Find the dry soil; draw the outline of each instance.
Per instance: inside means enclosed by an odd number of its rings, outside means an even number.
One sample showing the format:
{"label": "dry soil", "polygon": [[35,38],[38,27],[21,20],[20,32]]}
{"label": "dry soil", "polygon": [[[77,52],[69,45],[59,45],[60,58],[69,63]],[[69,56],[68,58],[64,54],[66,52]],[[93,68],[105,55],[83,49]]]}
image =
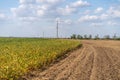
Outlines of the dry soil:
{"label": "dry soil", "polygon": [[31,72],[31,76],[30,76],[25,79],[30,80],[120,80],[120,41],[108,41],[100,40],[102,41],[88,40],[84,40],[83,42],[82,40],[83,47],[71,53],[64,59],[55,64],[43,71],[42,72],[38,70],[36,71]]}

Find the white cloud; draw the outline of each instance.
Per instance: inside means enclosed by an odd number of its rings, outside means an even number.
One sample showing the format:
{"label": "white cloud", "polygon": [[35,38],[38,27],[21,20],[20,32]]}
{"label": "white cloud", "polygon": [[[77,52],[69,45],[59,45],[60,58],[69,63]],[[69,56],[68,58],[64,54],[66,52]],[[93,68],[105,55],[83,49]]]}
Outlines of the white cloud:
{"label": "white cloud", "polygon": [[[112,7],[111,7],[107,10],[105,11],[107,12],[103,12],[104,9],[102,7],[98,7],[95,11],[96,11],[96,14],[94,15],[95,12],[93,13],[88,10],[85,11],[83,16],[79,18],[79,20],[77,21],[82,22],[92,22],[97,21],[95,22],[99,21],[97,22],[101,21],[104,22],[102,21],[106,21],[107,24],[107,20],[113,20],[117,18],[120,18],[120,6],[116,7],[118,8]],[[90,16],[90,14],[91,14],[91,15]],[[110,24],[110,23],[109,22],[109,24]],[[112,22],[112,24],[113,24],[113,23]],[[115,24],[115,23],[114,22],[114,24]]]}
{"label": "white cloud", "polygon": [[103,14],[105,13],[102,14],[98,17],[102,20],[108,19],[109,17],[109,15],[107,14]]}
{"label": "white cloud", "polygon": [[5,14],[1,13],[0,14],[0,20],[5,20],[6,18]]}
{"label": "white cloud", "polygon": [[112,21],[108,21],[107,24],[111,26],[111,25],[115,26],[113,25],[117,25],[117,23]]}
{"label": "white cloud", "polygon": [[99,17],[95,15],[90,15],[92,16],[88,15],[84,15],[86,16],[82,16],[79,20],[79,22],[83,22],[90,21],[94,21],[99,19]]}
{"label": "white cloud", "polygon": [[119,21],[118,21],[120,18],[120,6],[117,6],[117,9],[115,6],[113,7],[114,6],[110,7],[109,6],[108,11],[107,9],[104,13],[103,10],[103,8],[100,8],[100,7],[95,10],[92,12],[93,11],[89,12],[90,11],[87,12],[86,10],[86,15],[84,11],[84,14],[77,20],[81,23],[86,22],[90,22],[88,23],[92,26],[105,26],[103,25],[110,26],[119,26]]}
{"label": "white cloud", "polygon": [[19,20],[23,21],[28,22],[38,21],[39,19],[35,17],[19,17]]}
{"label": "white cloud", "polygon": [[11,10],[13,14],[13,15],[17,20],[17,18],[21,20],[27,20],[28,18],[28,21],[35,20],[30,18],[36,18],[34,17],[39,18],[45,18],[43,19],[48,18],[54,19],[53,18],[55,19],[56,17],[60,17],[73,14],[79,12],[79,8],[84,7],[86,7],[90,5],[91,4],[86,1],[80,0],[79,0],[67,3],[68,4],[63,4],[65,0],[19,0],[19,4],[20,3],[18,7],[14,8],[11,8]]}
{"label": "white cloud", "polygon": [[36,2],[43,3],[56,4],[62,2],[60,1],[65,1],[63,0],[36,0]]}
{"label": "white cloud", "polygon": [[19,17],[26,17],[29,16],[27,17],[31,16],[35,16],[36,12],[35,14],[35,9],[34,5],[29,4],[31,5],[27,4],[21,4],[23,5],[19,5],[18,8],[11,8],[11,10],[14,15],[14,16]]}
{"label": "white cloud", "polygon": [[114,14],[116,17],[120,17],[120,10],[116,10],[115,9]]}
{"label": "white cloud", "polygon": [[69,15],[76,11],[76,9],[71,7],[67,5],[65,8],[58,8],[57,11],[59,14],[64,15]]}
{"label": "white cloud", "polygon": [[19,20],[23,20],[26,19],[26,21],[28,16],[28,20],[32,18],[30,17],[37,17],[35,18],[43,17],[43,16],[47,18],[50,17],[55,16],[55,13],[57,15],[58,14],[56,10],[58,5],[59,4],[65,0],[19,0],[20,5],[19,6],[15,8],[11,8],[12,14],[13,12],[14,17],[19,18],[21,19]]}
{"label": "white cloud", "polygon": [[101,21],[109,19],[109,15],[102,13],[104,14],[98,15],[87,15],[80,17],[78,21],[81,22],[88,22],[97,21]]}
{"label": "white cloud", "polygon": [[86,1],[78,0],[77,1],[72,3],[71,6],[72,7],[82,7],[89,6],[91,4]]}
{"label": "white cloud", "polygon": [[37,15],[41,17],[45,15],[45,14],[44,10],[37,10]]}
{"label": "white cloud", "polygon": [[43,4],[45,5],[38,6],[37,5],[38,9],[47,10],[49,9],[49,5]]}
{"label": "white cloud", "polygon": [[64,21],[66,24],[72,24],[74,22],[72,20],[68,19]]}
{"label": "white cloud", "polygon": [[76,13],[80,11],[78,9],[82,7],[86,7],[90,5],[91,4],[86,1],[78,0],[74,2],[69,4],[62,8],[58,8],[57,10],[59,14],[64,15],[71,15],[72,13]]}
{"label": "white cloud", "polygon": [[102,7],[98,7],[95,11],[95,13],[100,13],[104,10],[103,9]]}
{"label": "white cloud", "polygon": [[74,22],[70,19],[62,19],[58,17],[58,18],[55,19],[55,21],[58,21],[60,23],[69,24],[69,25],[73,23]]}
{"label": "white cloud", "polygon": [[22,4],[30,4],[35,2],[35,0],[19,0],[19,3]]}
{"label": "white cloud", "polygon": [[109,15],[115,18],[120,18],[120,8],[118,7],[119,8],[112,7],[111,6],[107,12]]}
{"label": "white cloud", "polygon": [[92,23],[91,26],[96,26],[94,27],[99,26],[103,26],[103,24],[101,23]]}
{"label": "white cloud", "polygon": [[5,14],[1,13],[0,14],[0,18],[5,18]]}

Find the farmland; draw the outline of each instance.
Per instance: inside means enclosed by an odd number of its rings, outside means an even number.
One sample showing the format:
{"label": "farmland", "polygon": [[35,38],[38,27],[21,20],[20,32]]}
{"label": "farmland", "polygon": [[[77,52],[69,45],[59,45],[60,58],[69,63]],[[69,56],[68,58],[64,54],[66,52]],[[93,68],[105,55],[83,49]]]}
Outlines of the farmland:
{"label": "farmland", "polygon": [[61,56],[66,52],[64,51],[68,51],[80,45],[80,41],[74,40],[55,39],[46,39],[30,38],[0,38],[0,79],[13,79],[17,78],[22,75],[32,70],[43,67],[48,65],[56,59]]}
{"label": "farmland", "polygon": [[30,76],[25,79],[30,80],[120,80],[120,41],[106,40],[82,40],[81,42],[83,46],[79,49],[78,49],[73,52],[67,57],[56,64],[55,64],[49,68],[42,72],[38,71],[33,71],[31,74],[35,76]]}

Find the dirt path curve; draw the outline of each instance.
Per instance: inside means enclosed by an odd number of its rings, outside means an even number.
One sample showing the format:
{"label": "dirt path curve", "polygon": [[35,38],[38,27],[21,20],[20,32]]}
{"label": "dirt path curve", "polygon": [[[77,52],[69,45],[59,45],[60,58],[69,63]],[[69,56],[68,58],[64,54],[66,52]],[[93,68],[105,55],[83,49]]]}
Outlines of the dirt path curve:
{"label": "dirt path curve", "polygon": [[82,48],[77,50],[73,52],[66,58],[60,61],[59,63],[55,64],[44,71],[43,72],[37,71],[33,71],[32,74],[33,76],[28,78],[28,80],[120,80],[120,41],[89,41],[85,40],[87,41],[82,41],[83,45],[83,47]]}

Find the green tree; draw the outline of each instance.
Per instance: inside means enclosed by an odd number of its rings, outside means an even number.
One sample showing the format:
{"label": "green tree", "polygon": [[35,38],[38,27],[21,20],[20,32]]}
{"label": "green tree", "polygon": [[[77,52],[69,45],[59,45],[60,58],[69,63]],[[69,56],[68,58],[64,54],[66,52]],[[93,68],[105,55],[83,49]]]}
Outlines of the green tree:
{"label": "green tree", "polygon": [[114,33],[113,39],[117,39],[116,33],[115,35]]}
{"label": "green tree", "polygon": [[80,35],[77,35],[77,39],[82,39],[84,38]]}
{"label": "green tree", "polygon": [[76,34],[73,34],[71,37],[71,39],[76,39],[76,37],[77,39]]}
{"label": "green tree", "polygon": [[84,35],[84,39],[87,39],[87,35]]}
{"label": "green tree", "polygon": [[90,36],[87,38],[92,39],[92,35],[88,35]]}
{"label": "green tree", "polygon": [[104,38],[105,39],[110,39],[110,36],[109,35],[105,35]]}
{"label": "green tree", "polygon": [[95,40],[100,39],[98,34],[94,36],[96,37],[94,38]]}

